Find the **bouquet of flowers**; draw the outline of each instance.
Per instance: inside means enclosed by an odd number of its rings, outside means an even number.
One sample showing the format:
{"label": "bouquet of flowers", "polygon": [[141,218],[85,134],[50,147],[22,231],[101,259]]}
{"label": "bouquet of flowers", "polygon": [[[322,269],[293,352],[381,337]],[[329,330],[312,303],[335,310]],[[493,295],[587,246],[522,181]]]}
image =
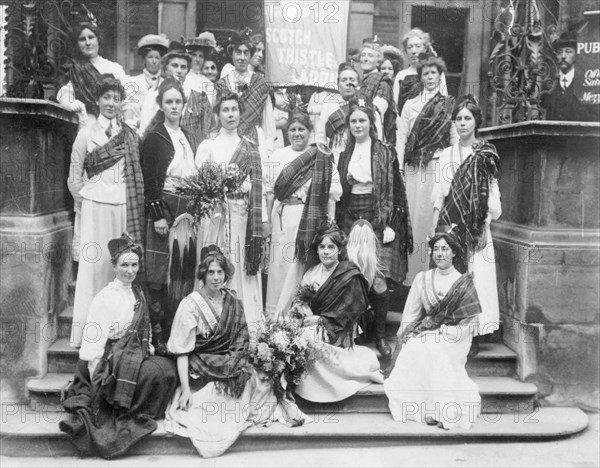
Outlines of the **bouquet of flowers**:
{"label": "bouquet of flowers", "polygon": [[323,350],[314,344],[307,341],[302,335],[302,328],[300,323],[296,321],[266,321],[259,326],[256,341],[249,346],[247,359],[249,363],[268,380],[272,383],[274,392],[277,398],[281,400],[285,394],[292,391],[300,382],[303,376],[322,356]]}
{"label": "bouquet of flowers", "polygon": [[176,188],[176,193],[189,198],[187,209],[194,217],[195,222],[199,223],[202,217],[210,215],[225,202],[227,194],[234,195],[239,193],[245,178],[236,164],[223,165],[210,163],[204,163],[194,175],[182,179]]}
{"label": "bouquet of flowers", "polygon": [[310,305],[317,292],[316,288],[312,285],[307,285],[299,284],[296,294],[289,312],[289,316],[294,319],[302,321],[307,315],[312,315],[312,311],[310,309]]}

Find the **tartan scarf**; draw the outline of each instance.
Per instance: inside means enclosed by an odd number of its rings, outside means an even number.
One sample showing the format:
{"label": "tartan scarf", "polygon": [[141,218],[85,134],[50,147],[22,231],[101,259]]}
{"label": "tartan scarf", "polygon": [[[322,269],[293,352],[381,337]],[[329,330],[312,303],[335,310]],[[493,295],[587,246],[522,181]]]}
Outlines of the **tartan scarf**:
{"label": "tartan scarf", "polygon": [[496,178],[500,168],[500,161],[495,147],[486,141],[477,141],[473,147],[473,154],[466,159],[458,169],[452,180],[449,193],[445,198],[443,207],[440,213],[438,225],[447,225],[456,224],[454,231],[466,254],[470,251],[474,251],[485,228],[485,220],[487,216],[490,178]]}
{"label": "tartan scarf", "polygon": [[[481,313],[481,308],[473,280],[473,274],[463,274],[452,286],[445,296],[431,307],[418,321],[408,324],[402,333],[401,337],[402,343],[406,343],[409,337],[417,335],[425,331],[437,330],[443,325],[457,325],[463,320]],[[433,275],[436,270],[432,269],[424,273],[423,278],[423,287],[426,293],[430,291],[434,292],[428,296],[437,300],[437,296],[433,290],[432,286],[433,282]]]}
{"label": "tartan scarf", "polygon": [[71,82],[75,93],[75,98],[83,102],[88,113],[97,115],[98,111],[98,107],[96,103],[96,91],[101,75],[99,71],[93,66],[89,60],[85,59],[69,59],[63,66],[62,75],[62,85]]}
{"label": "tartan scarf", "polygon": [[[388,76],[381,72],[371,72],[363,77],[361,85],[361,92],[368,100],[372,101],[377,95],[389,102],[393,100],[391,79]],[[389,86],[385,86],[386,83]]]}
{"label": "tartan scarf", "polygon": [[96,148],[85,155],[84,168],[90,178],[117,164],[124,157],[125,167],[124,174],[126,186],[127,233],[138,243],[143,243],[144,215],[144,185],[139,152],[139,138],[135,131],[123,123],[121,131],[104,145]]}
{"label": "tartan scarf", "polygon": [[181,127],[186,129],[189,134],[191,149],[195,152],[201,142],[208,138],[212,122],[213,110],[207,97],[206,93],[192,90],[186,104],[181,121]]}
{"label": "tartan scarf", "polygon": [[398,114],[401,114],[403,107],[407,100],[417,97],[423,89],[422,83],[417,74],[406,76],[403,80],[399,81],[399,93],[397,107]]}
{"label": "tartan scarf", "polygon": [[117,340],[108,340],[106,344],[104,354],[97,367],[92,378],[92,385],[96,390],[92,407],[98,409],[100,397],[113,406],[120,406],[127,409],[131,406],[137,383],[139,373],[142,363],[149,355],[150,320],[147,303],[144,295],[139,285],[133,285],[132,290],[136,298],[134,309],[134,314],[131,325],[121,338]]}
{"label": "tartan scarf", "polygon": [[245,270],[248,275],[257,275],[261,263],[262,245],[263,241],[262,228],[262,166],[260,154],[257,145],[252,141],[242,136],[239,144],[231,158],[230,163],[237,164],[244,176],[250,176],[251,180],[251,186],[245,244]]}
{"label": "tartan scarf", "polygon": [[[373,199],[376,218],[373,227],[377,226],[383,228],[391,225],[394,203],[394,162],[396,158],[392,149],[387,145],[378,140],[372,140],[371,151],[371,165],[373,185]],[[342,208],[349,206],[351,191],[351,187],[347,179],[348,169],[353,153],[355,145],[354,139],[352,139],[345,151],[341,153],[338,164],[338,168],[341,180],[341,184],[343,189],[343,194],[340,201],[342,209],[338,210],[340,214],[346,211]]]}
{"label": "tartan scarf", "polygon": [[[218,388],[234,398],[238,398],[243,393],[246,383],[250,376],[247,367],[247,362],[245,354],[249,341],[249,334],[242,304],[229,290],[223,289],[224,297],[223,308],[216,329],[210,337],[204,338],[197,334],[195,348],[189,355],[189,369],[199,376],[202,381],[215,382]],[[202,299],[211,307],[209,302],[201,295]]]}
{"label": "tartan scarf", "polygon": [[419,165],[426,166],[432,158],[436,150],[444,148],[448,146],[451,123],[451,116],[454,104],[454,98],[449,96],[447,98],[438,92],[424,107],[416,119],[408,138],[405,150],[405,163],[414,166]]}
{"label": "tartan scarf", "polygon": [[331,153],[322,151],[326,149],[315,144],[296,158],[281,171],[274,185],[274,194],[277,199],[282,201],[288,198],[305,184],[308,180],[312,179],[307,194],[296,238],[295,256],[303,263],[316,260],[308,258],[314,255],[310,248],[318,227],[321,223],[327,219],[329,194],[332,172]]}
{"label": "tartan scarf", "polygon": [[338,109],[329,116],[327,121],[325,125],[326,133],[326,137],[331,141],[336,134],[343,133],[346,129],[346,120],[348,112],[348,103],[344,102]]}
{"label": "tartan scarf", "polygon": [[394,196],[394,207],[390,227],[394,229],[400,245],[400,251],[409,254],[413,252],[414,246],[411,220],[409,210],[405,183],[399,168],[399,164],[395,150],[392,146],[393,160],[393,164],[394,184],[393,188]]}
{"label": "tartan scarf", "polygon": [[252,74],[249,84],[244,84],[240,90],[234,89],[230,89],[227,81],[227,77],[222,78],[216,82],[215,86],[217,93],[217,101],[224,90],[229,90],[238,94],[243,104],[243,110],[240,116],[240,123],[238,129],[239,136],[247,136],[256,141],[256,126],[260,126],[263,112],[266,100],[269,95],[269,86],[265,79],[256,72]]}
{"label": "tartan scarf", "polygon": [[355,264],[349,261],[341,261],[331,275],[321,286],[309,304],[313,314],[320,316],[318,328],[328,334],[330,345],[346,348],[353,348],[355,327],[369,307],[367,299],[368,287],[367,281]]}

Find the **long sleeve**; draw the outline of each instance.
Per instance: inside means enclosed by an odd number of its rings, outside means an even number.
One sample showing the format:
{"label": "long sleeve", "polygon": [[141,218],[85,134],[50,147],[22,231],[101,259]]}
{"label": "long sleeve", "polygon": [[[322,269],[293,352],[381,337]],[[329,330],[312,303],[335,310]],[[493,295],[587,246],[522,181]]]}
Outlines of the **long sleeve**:
{"label": "long sleeve", "polygon": [[71,159],[69,171],[69,176],[67,180],[67,185],[75,203],[74,204],[75,212],[80,212],[82,200],[82,196],[80,192],[84,184],[84,163],[87,146],[87,134],[85,128],[78,133],[73,145],[71,155]]}
{"label": "long sleeve", "polygon": [[496,220],[500,217],[502,213],[500,192],[498,182],[496,178],[491,178],[489,186],[490,187],[488,199],[488,222],[492,220]]}
{"label": "long sleeve", "polygon": [[421,298],[423,279],[424,272],[419,272],[415,278],[409,292],[405,305],[403,313],[401,325],[396,335],[401,336],[405,329],[410,325],[420,319],[423,312],[423,308]]}
{"label": "long sleeve", "polygon": [[111,301],[105,291],[101,291],[93,300],[90,307],[86,323],[84,328],[82,344],[79,353],[79,358],[88,362],[88,368],[91,378],[96,367],[103,355],[106,342],[109,337],[109,332],[111,324],[114,318],[113,314],[114,310],[111,306]]}
{"label": "long sleeve", "polygon": [[458,167],[451,168],[452,160],[451,162],[452,147],[448,147],[443,150],[440,156],[436,177],[433,187],[431,197],[433,208],[441,211],[446,196],[448,195],[453,175]]}
{"label": "long sleeve", "polygon": [[173,322],[170,336],[167,345],[167,349],[172,353],[177,355],[184,354],[188,354],[194,350],[195,346],[196,336],[198,321],[198,315],[193,300],[186,296],[180,303],[175,315]]}
{"label": "long sleeve", "polygon": [[397,127],[396,148],[397,154],[400,170],[404,169],[404,153],[410,130],[410,119],[408,106],[405,104],[401,114],[397,119]]}
{"label": "long sleeve", "polygon": [[329,202],[337,202],[340,200],[343,193],[343,189],[341,184],[340,175],[336,166],[334,163],[332,157],[332,165],[333,165],[331,182],[329,194]]}
{"label": "long sleeve", "polygon": [[156,102],[157,94],[158,94],[157,90],[150,90],[146,95],[143,100],[141,104],[140,114],[139,133],[142,134],[144,133],[152,120],[158,109],[158,105]]}

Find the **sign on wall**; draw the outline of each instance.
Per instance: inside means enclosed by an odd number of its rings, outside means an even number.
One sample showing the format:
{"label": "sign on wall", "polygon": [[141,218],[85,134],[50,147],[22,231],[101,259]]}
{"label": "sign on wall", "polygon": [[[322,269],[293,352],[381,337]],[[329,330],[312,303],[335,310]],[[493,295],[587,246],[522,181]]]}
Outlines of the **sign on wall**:
{"label": "sign on wall", "polygon": [[582,80],[575,80],[579,88],[574,91],[583,104],[596,105],[600,105],[600,14],[597,12],[589,12],[593,14],[585,14],[587,22],[578,35],[576,70],[581,70]]}
{"label": "sign on wall", "polygon": [[321,1],[302,0],[294,1],[275,1],[265,0],[265,30],[267,47],[266,54],[266,73],[268,81],[284,85],[298,84],[337,89],[337,66],[346,59],[348,16],[349,18],[349,0]]}

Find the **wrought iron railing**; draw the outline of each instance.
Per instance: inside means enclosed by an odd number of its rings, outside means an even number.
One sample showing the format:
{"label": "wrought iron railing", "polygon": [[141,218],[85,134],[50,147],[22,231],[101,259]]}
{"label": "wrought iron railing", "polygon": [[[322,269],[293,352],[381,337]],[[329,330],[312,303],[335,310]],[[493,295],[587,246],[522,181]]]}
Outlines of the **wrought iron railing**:
{"label": "wrought iron railing", "polygon": [[504,5],[494,23],[492,51],[490,55],[488,74],[491,91],[489,98],[489,111],[492,125],[500,125],[524,121],[545,119],[545,111],[541,104],[543,96],[553,91],[558,69],[550,40],[557,36],[557,27],[555,20],[546,26],[544,18],[548,16],[548,11],[541,12],[539,8],[546,8],[545,4],[536,0],[508,0]]}

